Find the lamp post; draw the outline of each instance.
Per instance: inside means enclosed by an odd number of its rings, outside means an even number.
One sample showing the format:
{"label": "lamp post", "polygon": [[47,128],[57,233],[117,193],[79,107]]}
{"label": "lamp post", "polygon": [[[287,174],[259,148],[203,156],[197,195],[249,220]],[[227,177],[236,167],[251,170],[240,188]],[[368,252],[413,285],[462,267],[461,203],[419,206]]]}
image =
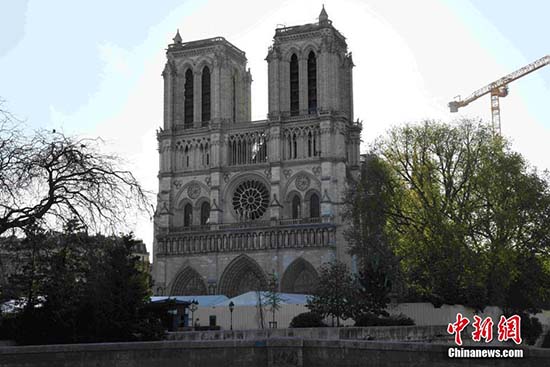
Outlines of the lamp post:
{"label": "lamp post", "polygon": [[233,330],[233,318],[232,318],[234,307],[235,306],[233,302],[234,301],[231,301],[228,306],[230,311],[230,330]]}
{"label": "lamp post", "polygon": [[194,313],[197,309],[198,302],[195,300],[193,300],[190,305],[190,309],[192,314],[191,319],[191,323],[194,328]]}

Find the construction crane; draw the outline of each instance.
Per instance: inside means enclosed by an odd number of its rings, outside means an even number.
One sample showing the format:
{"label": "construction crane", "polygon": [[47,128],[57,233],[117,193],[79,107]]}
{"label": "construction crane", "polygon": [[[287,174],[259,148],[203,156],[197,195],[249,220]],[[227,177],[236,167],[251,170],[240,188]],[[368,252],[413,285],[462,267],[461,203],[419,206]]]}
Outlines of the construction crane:
{"label": "construction crane", "polygon": [[483,96],[490,93],[491,97],[491,108],[493,132],[498,131],[499,136],[501,133],[500,110],[499,101],[499,97],[506,97],[508,94],[508,84],[528,74],[549,64],[550,64],[550,54],[543,57],[507,75],[475,91],[463,101],[458,95],[458,98],[448,104],[451,112],[457,112],[460,107],[463,107]]}

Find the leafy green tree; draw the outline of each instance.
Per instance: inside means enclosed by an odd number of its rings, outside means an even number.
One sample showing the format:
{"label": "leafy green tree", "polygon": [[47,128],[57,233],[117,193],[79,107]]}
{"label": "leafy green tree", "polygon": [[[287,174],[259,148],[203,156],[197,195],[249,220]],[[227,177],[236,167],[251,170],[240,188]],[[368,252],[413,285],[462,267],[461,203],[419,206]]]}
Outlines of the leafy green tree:
{"label": "leafy green tree", "polygon": [[354,319],[365,313],[386,314],[385,309],[389,300],[388,296],[398,275],[398,261],[392,249],[394,238],[387,225],[388,209],[397,196],[395,192],[398,188],[392,180],[389,169],[381,159],[373,154],[367,155],[359,176],[357,180],[352,182],[346,196],[345,217],[351,224],[345,235],[350,247],[350,253],[357,259],[359,274],[357,281],[354,300],[350,306],[351,315]]}
{"label": "leafy green tree", "polygon": [[[481,308],[489,304],[501,306],[505,309],[538,309],[549,302],[549,289],[546,285],[550,226],[550,191],[547,177],[530,168],[521,155],[512,151],[504,138],[494,136],[488,126],[472,121],[464,120],[450,125],[432,121],[395,128],[376,144],[375,153],[384,160],[398,188],[396,194],[387,207],[387,233],[396,234],[394,250],[400,261],[401,270],[413,295],[438,303],[461,303]],[[533,286],[517,289],[527,278],[534,281]],[[528,270],[523,267],[526,262],[534,266]],[[530,274],[537,273],[534,280]]]}
{"label": "leafy green tree", "polygon": [[[25,290],[27,286],[32,289],[33,298],[18,318],[19,331],[17,337],[18,342],[25,344],[40,344],[108,341],[125,341],[141,339],[154,339],[160,337],[162,332],[158,320],[147,319],[142,313],[150,295],[148,274],[144,273],[138,263],[138,258],[131,255],[132,249],[135,242],[131,235],[116,237],[90,236],[79,227],[70,226],[65,232],[45,234],[40,238],[52,244],[50,253],[35,263],[31,275],[20,279],[34,279],[31,287],[27,283],[21,284]],[[36,246],[43,249],[44,241]],[[35,274],[41,274],[42,278],[37,278]]]}
{"label": "leafy green tree", "polygon": [[479,213],[475,228],[477,236],[484,240],[484,250],[488,267],[487,284],[488,296],[492,303],[503,306],[508,313],[526,310],[537,311],[550,304],[550,290],[548,281],[550,274],[544,264],[548,262],[550,251],[550,189],[547,171],[541,175],[535,170],[530,169],[523,157],[518,153],[511,151],[507,142],[501,139],[495,139],[490,152],[481,163],[477,194],[482,208]]}
{"label": "leafy green tree", "polygon": [[331,316],[337,318],[337,325],[340,326],[340,319],[348,319],[350,311],[350,303],[354,298],[356,289],[354,279],[345,264],[334,260],[334,262],[325,264],[320,269],[320,274],[319,281],[312,298],[308,300],[306,307],[312,312],[324,316],[322,317]]}
{"label": "leafy green tree", "polygon": [[2,238],[2,256],[8,256],[7,264],[11,267],[5,272],[6,280],[0,290],[2,300],[28,299],[27,307],[31,307],[36,300],[37,295],[37,290],[45,277],[49,273],[41,265],[50,254],[55,244],[51,237],[47,235],[45,231],[36,225],[32,225],[25,228],[25,238],[20,238],[13,236]]}
{"label": "leafy green tree", "polygon": [[431,122],[426,122],[419,125],[409,125],[391,130],[387,138],[380,141],[377,147],[377,154],[385,160],[391,172],[396,178],[401,191],[401,198],[388,208],[389,225],[392,232],[398,234],[396,253],[401,259],[402,270],[407,277],[407,282],[412,292],[435,303],[463,303],[472,304],[481,296],[471,289],[473,279],[467,277],[468,272],[479,273],[479,269],[463,269],[467,265],[473,266],[475,254],[464,241],[464,234],[468,232],[467,225],[475,203],[468,199],[471,194],[475,167],[480,159],[480,153],[491,135],[489,131],[483,129],[478,131],[471,125],[449,129],[447,125]]}
{"label": "leafy green tree", "polygon": [[83,298],[84,309],[88,319],[89,331],[89,337],[93,340],[113,341],[120,340],[131,340],[135,338],[134,334],[144,321],[140,319],[140,311],[149,301],[150,294],[148,274],[140,270],[139,260],[131,255],[133,246],[137,241],[130,235],[126,235],[103,247],[99,256],[93,256],[90,261],[93,272],[89,272],[86,278],[86,294]]}
{"label": "leafy green tree", "polygon": [[279,285],[277,276],[274,272],[270,274],[268,281],[268,290],[264,294],[265,299],[265,303],[269,310],[272,314],[272,322],[275,323],[275,315],[277,311],[281,308],[281,304],[283,300],[281,296],[278,291]]}

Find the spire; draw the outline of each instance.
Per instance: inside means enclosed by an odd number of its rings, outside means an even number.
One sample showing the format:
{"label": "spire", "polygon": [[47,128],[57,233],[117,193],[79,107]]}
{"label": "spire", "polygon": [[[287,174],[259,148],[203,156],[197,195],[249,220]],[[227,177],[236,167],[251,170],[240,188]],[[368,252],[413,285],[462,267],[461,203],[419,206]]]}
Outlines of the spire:
{"label": "spire", "polygon": [[176,34],[174,38],[173,37],[174,44],[180,44],[182,43],[182,39],[179,32],[179,29],[178,29]]}
{"label": "spire", "polygon": [[324,7],[324,5],[323,3],[322,9],[319,16],[319,23],[321,24],[325,24],[329,22],[328,15]]}

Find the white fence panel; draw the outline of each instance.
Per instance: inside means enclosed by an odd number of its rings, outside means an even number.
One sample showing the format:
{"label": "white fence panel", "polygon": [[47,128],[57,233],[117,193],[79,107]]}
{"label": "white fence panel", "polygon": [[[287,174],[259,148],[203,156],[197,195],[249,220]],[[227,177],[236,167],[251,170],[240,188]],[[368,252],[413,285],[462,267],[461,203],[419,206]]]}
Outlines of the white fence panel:
{"label": "white fence panel", "polygon": [[[260,314],[260,309],[256,306],[235,306],[233,313],[233,328],[237,330],[256,329],[262,328],[261,324],[262,315],[264,321],[264,328],[269,328],[269,322],[273,319],[272,314],[267,307],[263,307],[263,315]],[[200,305],[194,315],[196,321],[198,318],[200,325],[209,325],[209,316],[215,315],[217,324],[223,329],[229,329],[231,324],[231,314],[227,306],[200,307]],[[287,328],[293,317],[301,313],[310,311],[303,305],[286,304],[281,306],[279,310],[275,312],[275,319],[278,328]]]}
{"label": "white fence panel", "polygon": [[[424,326],[445,325],[456,320],[456,316],[458,312],[472,320],[475,313],[483,318],[491,316],[496,324],[503,312],[497,307],[488,307],[481,313],[476,313],[474,309],[460,305],[443,305],[438,308],[429,303],[402,303],[390,305],[387,310],[391,315],[403,314],[413,319],[418,326]],[[235,306],[233,313],[233,329],[238,330],[261,329],[261,316],[258,306]],[[230,329],[231,321],[231,315],[228,306],[199,307],[194,316],[201,326],[209,325],[209,315],[215,315],[217,325],[226,330]],[[275,319],[278,328],[287,328],[293,317],[301,313],[309,311],[305,305],[283,304],[275,314]],[[263,328],[269,328],[269,323],[272,319],[272,314],[266,306],[263,310]],[[546,311],[536,315],[543,324],[550,324],[550,311]],[[340,320],[340,326],[354,326],[354,320]],[[325,318],[327,325],[332,326],[332,318]],[[336,319],[333,324],[336,325]]]}

